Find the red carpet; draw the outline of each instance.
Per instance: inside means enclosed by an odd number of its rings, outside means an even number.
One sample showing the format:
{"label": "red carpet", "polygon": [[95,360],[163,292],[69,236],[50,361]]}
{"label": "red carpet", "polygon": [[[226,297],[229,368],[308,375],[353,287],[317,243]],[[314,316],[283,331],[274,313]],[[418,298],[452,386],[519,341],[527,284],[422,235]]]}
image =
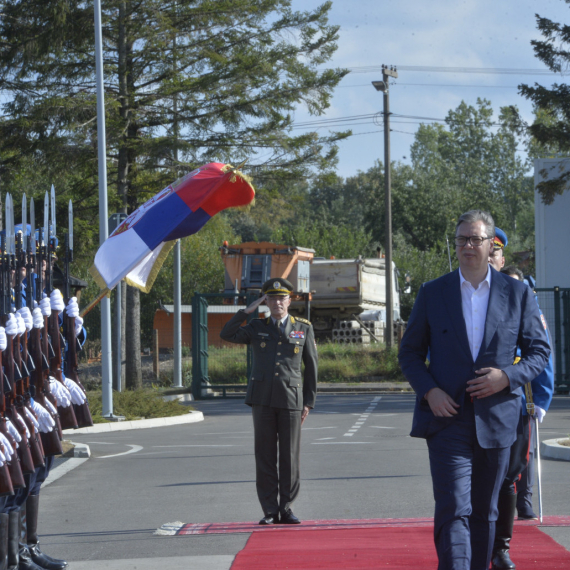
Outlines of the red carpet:
{"label": "red carpet", "polygon": [[[432,528],[424,526],[409,526],[402,528],[391,527],[326,530],[299,530],[295,532],[253,532],[245,547],[236,557],[230,570],[266,570],[277,569],[300,570],[363,570],[394,569],[435,570],[437,565]],[[515,531],[510,552],[518,570],[570,570],[570,553],[534,526],[517,526]]]}

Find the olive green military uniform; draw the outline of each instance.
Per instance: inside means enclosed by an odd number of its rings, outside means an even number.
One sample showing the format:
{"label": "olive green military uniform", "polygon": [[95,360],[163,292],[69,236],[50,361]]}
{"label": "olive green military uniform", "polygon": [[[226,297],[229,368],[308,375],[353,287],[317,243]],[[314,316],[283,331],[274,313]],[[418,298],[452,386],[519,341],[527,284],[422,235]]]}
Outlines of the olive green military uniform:
{"label": "olive green military uniform", "polygon": [[[317,353],[313,329],[309,321],[288,315],[282,331],[277,328],[270,317],[263,319],[255,319],[245,326],[240,326],[248,316],[242,309],[226,324],[220,334],[221,338],[229,342],[251,344],[253,351],[253,369],[248,385],[245,404],[251,405],[254,425],[256,468],[256,481],[258,496],[265,515],[283,513],[289,510],[298,493],[300,484],[299,466],[301,423],[301,415],[304,405],[313,408],[315,404],[317,384]],[[279,472],[277,468],[277,447],[279,447]],[[304,375],[301,369],[301,362],[305,364]]]}

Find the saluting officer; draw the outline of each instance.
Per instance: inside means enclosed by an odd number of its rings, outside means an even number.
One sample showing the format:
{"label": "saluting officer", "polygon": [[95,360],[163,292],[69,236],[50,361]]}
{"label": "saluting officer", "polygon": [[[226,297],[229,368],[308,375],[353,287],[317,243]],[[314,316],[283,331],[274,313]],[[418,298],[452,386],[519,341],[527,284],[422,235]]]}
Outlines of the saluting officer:
{"label": "saluting officer", "polygon": [[[291,506],[300,490],[300,474],[299,467],[301,426],[315,403],[317,387],[317,352],[313,330],[310,321],[287,314],[293,286],[287,279],[275,278],[266,282],[262,288],[263,295],[245,309],[240,311],[225,325],[220,334],[222,339],[235,343],[251,344],[253,349],[253,369],[248,385],[245,404],[252,406],[255,448],[257,492],[264,514],[259,524],[297,524],[301,522],[292,512]],[[252,313],[265,301],[269,308],[270,317],[255,319],[245,326],[241,326],[247,315]],[[302,362],[306,366],[302,374]]]}

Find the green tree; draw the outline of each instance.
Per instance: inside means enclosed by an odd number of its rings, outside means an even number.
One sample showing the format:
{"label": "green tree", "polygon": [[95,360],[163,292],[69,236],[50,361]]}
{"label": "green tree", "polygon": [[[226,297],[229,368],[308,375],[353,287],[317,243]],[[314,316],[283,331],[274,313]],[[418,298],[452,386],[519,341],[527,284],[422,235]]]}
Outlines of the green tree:
{"label": "green tree", "polygon": [[[555,83],[549,89],[536,83],[532,86],[524,84],[519,85],[519,91],[522,96],[532,101],[535,107],[535,121],[527,128],[534,142],[534,150],[539,152],[542,156],[556,154],[567,156],[570,152],[570,86],[565,83]],[[552,71],[558,73],[566,70],[570,61],[570,26],[556,22],[536,14],[537,26],[542,35],[542,39],[530,41],[536,57]],[[544,179],[536,186],[545,204],[552,204],[556,196],[562,194],[568,187],[570,180],[570,172],[564,172],[558,176],[547,179],[548,173],[543,172]],[[570,0],[564,0],[569,5]]]}
{"label": "green tree", "polygon": [[[249,170],[258,185],[277,185],[309,175],[312,169],[325,170],[335,163],[335,142],[347,134],[291,134],[292,111],[301,103],[318,116],[328,105],[332,91],[347,71],[322,68],[335,51],[339,27],[327,25],[328,1],[313,11],[292,12],[289,0],[103,0],[102,5],[109,185],[112,203],[127,214],[182,173],[208,161],[239,162],[250,157]],[[94,194],[96,174],[96,108],[93,33],[92,3],[56,0],[1,0],[0,59],[3,71],[0,84],[7,101],[0,127],[0,154],[5,175],[13,178],[21,165],[21,156],[41,156],[44,162],[75,168],[81,175],[74,188],[74,199],[81,201]],[[128,355],[128,381],[140,385],[140,348],[139,291],[129,287],[127,297],[127,328],[133,343]]]}

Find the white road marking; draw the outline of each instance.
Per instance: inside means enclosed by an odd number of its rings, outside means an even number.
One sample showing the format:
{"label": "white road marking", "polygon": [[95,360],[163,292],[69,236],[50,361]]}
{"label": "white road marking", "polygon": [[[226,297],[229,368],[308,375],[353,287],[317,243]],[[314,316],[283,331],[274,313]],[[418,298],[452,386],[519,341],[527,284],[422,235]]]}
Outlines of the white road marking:
{"label": "white road marking", "polygon": [[178,445],[171,445],[151,446],[154,448],[179,448],[200,447],[236,447],[236,445],[230,444],[187,444],[189,445],[183,444]]}
{"label": "white road marking", "polygon": [[370,426],[368,427],[379,429],[396,429],[395,427],[379,426]]}
{"label": "white road marking", "polygon": [[320,441],[329,440],[336,439],[333,437],[329,437],[325,438],[320,438],[315,441]]}
{"label": "white road marking", "polygon": [[126,446],[131,448],[130,450],[121,453],[104,456],[95,457],[98,459],[107,458],[117,457],[139,452],[143,449],[143,446],[135,445],[129,445],[125,444]]}
{"label": "white road marking", "polygon": [[364,423],[368,419],[369,415],[373,412],[381,398],[381,396],[376,396],[370,403],[364,413],[360,414],[351,414],[354,415],[358,415],[359,419],[354,424],[344,435],[344,437],[348,437],[353,435]]}
{"label": "white road marking", "polygon": [[[325,445],[346,444],[372,444],[376,442],[361,442],[353,441],[349,442],[345,441],[341,441],[337,442],[312,442],[313,445]],[[349,434],[352,435],[354,434]]]}

